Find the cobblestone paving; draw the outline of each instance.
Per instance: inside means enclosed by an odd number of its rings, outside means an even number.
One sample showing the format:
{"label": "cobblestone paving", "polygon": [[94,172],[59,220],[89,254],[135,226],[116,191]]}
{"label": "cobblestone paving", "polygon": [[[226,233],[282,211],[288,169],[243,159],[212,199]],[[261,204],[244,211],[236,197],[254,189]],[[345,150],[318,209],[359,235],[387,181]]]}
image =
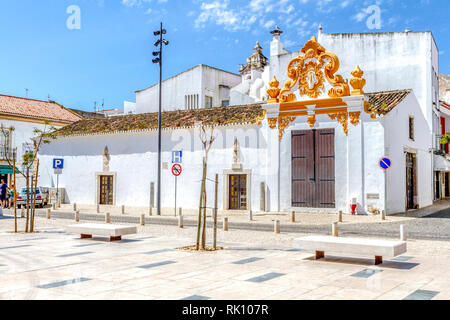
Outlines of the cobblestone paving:
{"label": "cobblestone paving", "polygon": [[[65,233],[64,226],[75,223],[69,220],[37,218],[36,225],[39,232],[32,234],[12,234],[13,220],[7,217],[0,218],[0,299],[243,299],[406,299],[450,299],[450,276],[447,269],[450,264],[450,242],[440,241],[414,240],[408,242],[408,250],[403,259],[390,260],[377,267],[372,265],[373,259],[333,257],[328,256],[323,260],[315,261],[311,253],[294,250],[293,239],[306,234],[284,233],[277,235],[273,233],[240,230],[218,231],[218,240],[225,249],[214,253],[201,253],[173,250],[191,244],[195,238],[195,228],[180,229],[172,226],[150,225],[138,228],[138,235],[128,236],[118,242],[110,242],[103,238],[79,239],[79,235]],[[23,231],[23,219],[18,225]]]}

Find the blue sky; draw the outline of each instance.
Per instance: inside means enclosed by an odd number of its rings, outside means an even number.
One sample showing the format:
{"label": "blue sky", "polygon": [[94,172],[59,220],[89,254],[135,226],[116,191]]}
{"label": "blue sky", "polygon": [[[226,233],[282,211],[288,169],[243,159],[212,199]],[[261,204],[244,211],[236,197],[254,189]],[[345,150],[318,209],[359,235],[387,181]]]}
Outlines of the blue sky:
{"label": "blue sky", "polygon": [[[306,40],[317,33],[318,24],[322,24],[325,33],[402,31],[406,29],[417,31],[432,30],[440,52],[440,72],[450,74],[449,0],[377,0],[278,0],[146,0],[0,0],[0,94],[26,96],[25,88],[29,88],[28,97],[45,100],[48,96],[68,107],[92,111],[95,100],[100,104],[104,98],[105,107],[122,107],[124,100],[135,101],[134,91],[158,82],[158,67],[151,63],[154,39],[153,32],[162,20],[168,31],[167,38],[171,44],[166,48],[164,77],[168,77],[201,63],[235,72],[250,54],[256,41],[260,41],[267,57],[271,38],[270,32],[277,24],[284,30],[283,41],[289,51],[298,51]],[[367,22],[373,13],[366,9],[374,5],[381,10],[381,30],[368,29]],[[74,15],[66,11],[72,4],[80,8],[80,29],[67,28],[67,20]]]}

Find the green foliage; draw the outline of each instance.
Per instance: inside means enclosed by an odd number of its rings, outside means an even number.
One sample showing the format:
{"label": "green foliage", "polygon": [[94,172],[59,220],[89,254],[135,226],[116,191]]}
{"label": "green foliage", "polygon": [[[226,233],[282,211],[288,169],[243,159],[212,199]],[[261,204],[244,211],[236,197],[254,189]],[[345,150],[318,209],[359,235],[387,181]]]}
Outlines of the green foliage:
{"label": "green foliage", "polygon": [[446,133],[440,138],[439,142],[441,145],[445,145],[449,144],[450,140],[450,131]]}

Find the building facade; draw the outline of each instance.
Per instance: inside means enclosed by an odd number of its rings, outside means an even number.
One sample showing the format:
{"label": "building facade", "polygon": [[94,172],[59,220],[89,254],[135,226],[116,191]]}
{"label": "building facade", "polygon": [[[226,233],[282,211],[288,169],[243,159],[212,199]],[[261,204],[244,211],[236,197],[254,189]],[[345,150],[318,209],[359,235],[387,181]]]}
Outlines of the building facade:
{"label": "building facade", "polygon": [[[23,156],[25,152],[33,150],[32,139],[35,135],[34,130],[37,129],[44,131],[48,131],[50,127],[54,127],[58,129],[82,119],[81,115],[52,101],[45,101],[2,95],[0,95],[0,124],[5,131],[9,132],[8,137],[0,132],[0,177],[10,184],[12,180],[13,169],[7,160],[12,160],[14,153],[17,160],[16,167],[20,170]],[[17,176],[17,188],[25,187],[25,180],[19,173]],[[11,132],[9,128],[15,128]]]}
{"label": "building facade", "polygon": [[[184,110],[225,106],[230,105],[230,89],[240,83],[241,79],[240,75],[225,71],[205,65],[199,65],[163,81],[162,86],[162,107],[163,111]],[[145,89],[136,91],[136,113],[142,113],[157,112],[159,107],[159,86],[158,84]]]}
{"label": "building facade", "polygon": [[[219,206],[221,210],[276,212],[294,211],[343,212],[350,213],[351,204],[357,204],[356,211],[361,214],[381,212],[394,213],[428,206],[433,203],[433,188],[432,183],[433,161],[431,131],[419,99],[412,88],[365,93],[366,73],[354,56],[353,69],[347,72],[341,70],[338,56],[326,49],[313,37],[286,65],[285,72],[274,75],[267,85],[266,103],[216,108],[176,110],[163,113],[162,154],[163,163],[162,206],[167,210],[173,210],[175,179],[170,170],[173,151],[183,151],[183,173],[178,179],[179,206],[193,210],[198,207],[203,150],[199,135],[199,124],[213,127],[216,138],[209,155],[208,175],[210,179],[219,173]],[[65,168],[59,182],[66,190],[66,200],[81,204],[120,205],[147,207],[155,204],[155,186],[157,171],[157,112],[102,119],[85,120],[59,130],[60,137],[42,150],[40,158],[42,167],[41,181],[51,187],[55,179],[48,168],[54,157],[65,158]],[[392,162],[389,170],[382,170],[379,160],[388,156]],[[213,194],[215,185],[209,184],[206,192]],[[276,78],[290,79],[282,82]]]}

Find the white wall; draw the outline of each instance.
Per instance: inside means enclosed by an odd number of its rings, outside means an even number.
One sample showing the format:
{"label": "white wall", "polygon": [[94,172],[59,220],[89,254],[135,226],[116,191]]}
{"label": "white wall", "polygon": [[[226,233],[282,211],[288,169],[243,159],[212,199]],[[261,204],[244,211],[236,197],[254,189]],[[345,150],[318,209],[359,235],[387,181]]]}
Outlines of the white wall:
{"label": "white wall", "polygon": [[[384,144],[384,129],[379,120],[371,120],[368,115],[363,113],[360,122],[357,126],[349,125],[349,135],[346,136],[341,125],[335,121],[331,121],[327,115],[317,116],[317,123],[315,129],[335,129],[335,193],[336,207],[331,209],[292,208],[291,201],[291,177],[292,173],[291,150],[291,132],[297,130],[311,130],[306,117],[300,117],[285,130],[285,134],[280,147],[281,151],[280,176],[281,211],[299,211],[336,212],[341,210],[345,213],[350,213],[350,203],[352,198],[357,198],[358,203],[357,212],[366,213],[369,205],[383,211],[384,205],[384,182],[382,173],[378,166],[378,160],[383,156]],[[367,200],[367,193],[380,195],[378,200]]]}
{"label": "white wall", "polygon": [[[433,204],[433,194],[432,175],[433,155],[430,151],[431,146],[430,129],[424,117],[419,104],[415,98],[414,92],[413,92],[394,109],[384,119],[386,130],[386,155],[390,157],[392,161],[392,167],[387,173],[387,213],[391,213],[404,212],[406,205],[406,151],[416,154],[416,164],[418,203],[421,209],[422,208]],[[409,117],[414,116],[415,137],[415,141],[409,140]]]}
{"label": "white wall", "polygon": [[[205,95],[213,97],[213,106],[221,106],[221,100],[230,100],[228,96],[226,99],[220,97],[220,85],[229,87],[233,87],[240,83],[241,77],[238,75],[217,69],[204,65],[199,65],[164,81],[162,87],[162,107],[163,111],[181,110],[185,110],[185,95],[198,95],[199,100],[198,104],[200,108],[205,108]],[[157,112],[159,105],[159,86],[155,85],[151,87],[136,92],[136,112],[140,113]]]}
{"label": "white wall", "polygon": [[[96,204],[96,186],[95,173],[102,171],[104,146],[108,146],[111,158],[110,163],[110,172],[117,172],[117,184],[116,205],[141,206],[148,207],[150,199],[150,182],[157,182],[157,131],[143,133],[119,134],[60,138],[44,148],[40,155],[41,171],[41,182],[43,186],[55,186],[56,181],[51,169],[53,157],[65,158],[65,167],[59,181],[61,187],[66,189],[68,201],[83,204]],[[241,146],[243,169],[252,169],[251,189],[253,195],[259,194],[260,181],[265,181],[265,169],[266,141],[255,126],[224,127],[216,130],[217,138],[209,155],[208,178],[214,180],[215,174],[219,173],[219,195],[223,193],[223,171],[232,167],[234,137],[237,136]],[[183,173],[178,179],[178,206],[194,209],[198,206],[203,154],[197,129],[164,130],[162,137],[163,154],[162,161],[171,163],[171,150],[183,150]],[[174,186],[175,180],[170,170],[162,170],[162,206],[166,208],[173,207]],[[209,206],[213,205],[214,184],[208,181],[207,185]],[[251,200],[251,206],[259,209],[259,197],[253,196]],[[219,196],[219,208],[223,208],[223,197]]]}
{"label": "white wall", "polygon": [[[15,166],[20,169],[22,161],[22,157],[24,153],[23,145],[32,143],[31,138],[35,137],[34,129],[44,130],[48,130],[50,126],[39,123],[22,121],[5,119],[0,119],[0,124],[2,124],[5,128],[14,127],[15,129],[12,136],[12,140],[11,144],[12,148],[17,148],[17,158],[19,163]],[[17,176],[17,187],[18,189],[26,185],[25,181],[19,173]],[[61,128],[63,126],[54,126],[57,128]],[[3,161],[4,165],[8,162]]]}
{"label": "white wall", "polygon": [[326,50],[334,52],[340,60],[340,70],[337,72],[347,79],[353,78],[350,73],[358,64],[364,72],[364,78],[368,81],[363,91],[370,92],[403,89],[413,89],[426,119],[431,129],[432,123],[432,65],[437,66],[437,55],[432,53],[432,49],[435,45],[431,32],[403,32],[401,33],[329,34],[319,34],[318,41]]}

